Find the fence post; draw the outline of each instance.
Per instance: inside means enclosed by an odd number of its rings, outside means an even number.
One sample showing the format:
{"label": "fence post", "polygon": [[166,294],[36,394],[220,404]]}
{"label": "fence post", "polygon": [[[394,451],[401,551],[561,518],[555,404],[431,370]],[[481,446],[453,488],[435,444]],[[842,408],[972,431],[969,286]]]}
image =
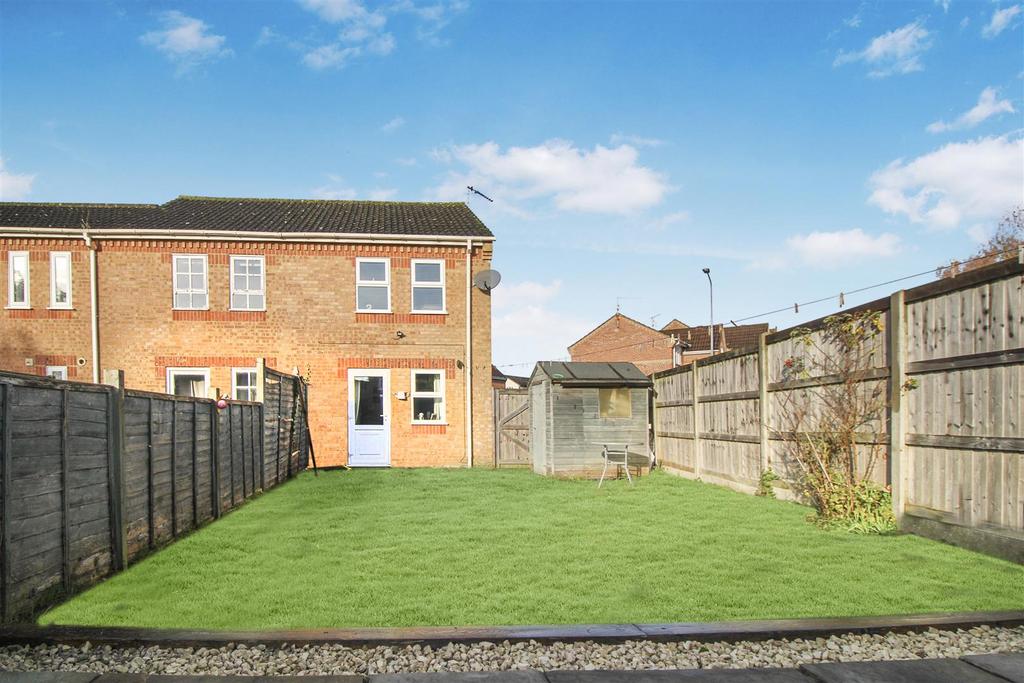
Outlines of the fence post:
{"label": "fence post", "polygon": [[889,414],[889,471],[893,511],[898,525],[902,522],[905,506],[905,490],[908,473],[908,466],[905,449],[907,413],[903,408],[903,387],[906,380],[906,317],[905,292],[901,290],[892,294],[890,298],[888,336],[889,347],[888,351],[890,372],[888,392]]}
{"label": "fence post", "polygon": [[699,360],[694,360],[691,365],[692,395],[693,419],[694,437],[693,441],[694,457],[694,474],[695,478],[699,478],[702,470],[702,453],[700,437],[701,425],[701,413],[699,403],[699,396],[698,392],[699,386],[698,376]]}
{"label": "fence post", "polygon": [[192,512],[193,521],[192,528],[197,529],[199,525],[198,506],[198,477],[197,466],[198,462],[197,458],[198,442],[198,401],[192,401],[192,453],[191,477],[192,489]]}
{"label": "fence post", "polygon": [[219,422],[218,409],[215,403],[210,403],[211,456],[210,460],[211,474],[211,495],[212,515],[215,520],[221,516],[221,507],[219,453],[220,449],[219,438]]}
{"label": "fence post", "polygon": [[123,451],[125,440],[124,401],[124,371],[117,369],[106,369],[103,373],[104,383],[112,387],[108,395],[108,463],[109,517],[112,547],[112,567],[116,572],[127,567],[127,530],[124,520],[124,458]]}
{"label": "fence post", "polygon": [[170,457],[171,479],[170,483],[171,499],[171,527],[172,539],[177,539],[177,531],[177,427],[178,401],[174,398],[171,402],[172,415],[171,426],[171,450]]}
{"label": "fence post", "polygon": [[61,521],[62,584],[65,595],[71,595],[70,521],[70,508],[68,496],[69,490],[69,443],[70,430],[69,407],[69,391],[66,386],[62,388],[61,403],[61,501],[62,508]]}
{"label": "fence post", "polygon": [[759,436],[761,469],[762,475],[771,468],[770,455],[769,427],[771,417],[768,390],[768,363],[767,332],[759,334],[758,345],[758,367],[759,383],[758,390],[759,422]]}
{"label": "fence post", "polygon": [[10,516],[9,512],[11,467],[11,451],[12,447],[10,410],[11,406],[11,384],[0,384],[2,391],[2,423],[0,423],[0,621],[7,624],[11,612],[9,590],[10,561],[9,556]]}

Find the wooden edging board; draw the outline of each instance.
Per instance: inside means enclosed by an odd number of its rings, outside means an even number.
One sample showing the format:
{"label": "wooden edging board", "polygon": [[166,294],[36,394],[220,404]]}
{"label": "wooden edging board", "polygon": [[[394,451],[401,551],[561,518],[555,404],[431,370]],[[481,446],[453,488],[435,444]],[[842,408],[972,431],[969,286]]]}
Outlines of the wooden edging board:
{"label": "wooden edging board", "polygon": [[231,644],[262,645],[275,647],[332,644],[356,647],[363,646],[426,644],[436,646],[457,643],[522,641],[555,642],[593,641],[613,643],[635,640],[728,642],[760,640],[826,637],[837,634],[903,632],[935,628],[941,630],[965,629],[983,625],[1005,627],[1024,625],[1024,611],[975,612],[914,615],[720,622],[697,622],[654,624],[564,625],[535,626],[367,628],[243,632],[58,625],[13,625],[0,628],[0,644],[78,644],[88,642],[94,645],[185,647],[221,647]]}

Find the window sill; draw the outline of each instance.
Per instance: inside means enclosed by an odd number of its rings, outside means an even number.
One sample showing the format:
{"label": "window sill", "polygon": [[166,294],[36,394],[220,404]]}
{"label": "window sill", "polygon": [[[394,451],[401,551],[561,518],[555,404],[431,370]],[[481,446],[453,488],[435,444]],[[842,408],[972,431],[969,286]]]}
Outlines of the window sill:
{"label": "window sill", "polygon": [[210,309],[209,307],[201,308],[186,308],[172,307],[172,311],[209,311]]}
{"label": "window sill", "polygon": [[[250,313],[259,312],[266,312],[268,308],[264,307],[265,308],[255,309],[231,308],[228,309],[229,312]],[[194,310],[193,308],[188,310]],[[180,310],[185,310],[183,309],[177,309]]]}
{"label": "window sill", "polygon": [[410,314],[419,315],[448,315],[448,311],[444,310],[436,311],[412,310]]}
{"label": "window sill", "polygon": [[409,423],[413,426],[448,426],[449,423],[445,422],[433,421],[420,421],[414,420]]}
{"label": "window sill", "polygon": [[28,305],[9,305],[4,307],[7,310],[32,310],[32,307]]}
{"label": "window sill", "polygon": [[390,309],[384,310],[356,309],[355,312],[357,314],[391,314],[394,312]]}
{"label": "window sill", "polygon": [[78,310],[71,306],[49,306],[46,310],[65,310],[69,311]]}

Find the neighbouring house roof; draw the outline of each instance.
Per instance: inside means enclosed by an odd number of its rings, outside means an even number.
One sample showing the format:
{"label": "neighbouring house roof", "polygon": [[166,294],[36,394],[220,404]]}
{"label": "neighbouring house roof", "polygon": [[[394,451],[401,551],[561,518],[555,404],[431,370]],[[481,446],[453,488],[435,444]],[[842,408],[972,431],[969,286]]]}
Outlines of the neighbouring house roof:
{"label": "neighbouring house roof", "polygon": [[665,332],[675,332],[675,331],[688,329],[690,326],[684,323],[677,319],[673,319],[661,327],[660,331]]}
{"label": "neighbouring house roof", "polygon": [[508,377],[498,368],[492,364],[492,381],[499,381],[504,382]]}
{"label": "neighbouring house roof", "polygon": [[542,361],[537,364],[531,377],[531,382],[542,373],[554,383],[569,387],[649,387],[653,386],[652,380],[648,377],[632,363],[618,362],[611,363],[601,362],[576,362]]}
{"label": "neighbouring house roof", "polygon": [[180,196],[164,204],[100,204],[0,202],[0,227],[81,228],[85,220],[91,229],[186,230],[315,233],[335,233],[475,237],[493,237],[492,233],[463,202],[414,202],[233,198]]}
{"label": "neighbouring house roof", "polygon": [[[728,326],[715,324],[715,351],[728,350],[753,347],[757,345],[760,334],[770,331],[768,323],[759,323],[750,325]],[[681,340],[689,344],[687,351],[692,352],[710,351],[709,331],[707,326],[700,326],[677,330],[665,331],[678,335]]]}
{"label": "neighbouring house roof", "polygon": [[531,377],[525,376],[506,375],[506,379],[516,383],[519,387],[524,388],[528,385],[530,378]]}
{"label": "neighbouring house roof", "polygon": [[608,323],[618,320],[625,321],[650,331],[657,338],[661,336],[661,331],[655,329],[623,314],[617,312],[609,317],[568,347],[571,354],[573,348],[599,330]]}

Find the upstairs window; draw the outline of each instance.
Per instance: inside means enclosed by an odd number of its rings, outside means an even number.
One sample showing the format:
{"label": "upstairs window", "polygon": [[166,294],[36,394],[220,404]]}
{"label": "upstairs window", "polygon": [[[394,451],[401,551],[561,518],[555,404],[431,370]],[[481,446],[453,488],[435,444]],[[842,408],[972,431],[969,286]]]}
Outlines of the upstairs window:
{"label": "upstairs window", "polygon": [[29,253],[25,251],[11,251],[9,255],[8,300],[8,308],[30,308],[29,285]]}
{"label": "upstairs window", "polygon": [[412,260],[412,313],[445,313],[444,260]]}
{"label": "upstairs window", "polygon": [[356,281],[356,306],[358,312],[390,312],[390,285],[389,260],[385,258],[378,259],[360,258],[356,261],[357,274]]}
{"label": "upstairs window", "polygon": [[249,401],[257,401],[257,373],[256,369],[250,368],[235,368],[232,372],[232,381],[233,385],[232,394],[236,400]]}
{"label": "upstairs window", "polygon": [[412,424],[421,424],[444,423],[445,417],[444,386],[444,376],[443,371],[430,370],[432,371],[413,370],[412,375]]}
{"label": "upstairs window", "polygon": [[208,310],[207,265],[207,255],[175,255],[173,259],[174,267],[174,287],[173,306],[176,309]]}
{"label": "upstairs window", "polygon": [[71,290],[71,252],[51,252],[50,257],[50,307],[68,309],[72,307]]}
{"label": "upstairs window", "polygon": [[264,256],[232,256],[230,263],[231,291],[230,306],[231,310],[237,310],[260,311],[265,310],[265,270]]}

